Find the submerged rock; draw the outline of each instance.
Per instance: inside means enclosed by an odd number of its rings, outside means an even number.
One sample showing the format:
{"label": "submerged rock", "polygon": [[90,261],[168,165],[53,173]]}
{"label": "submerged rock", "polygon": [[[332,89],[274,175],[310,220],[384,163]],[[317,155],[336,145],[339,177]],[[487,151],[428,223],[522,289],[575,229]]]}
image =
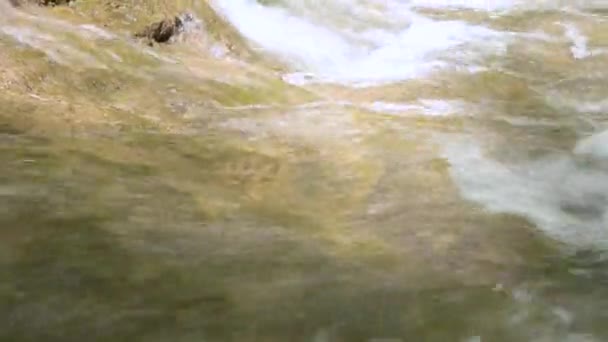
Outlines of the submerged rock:
{"label": "submerged rock", "polygon": [[194,21],[194,16],[189,13],[185,13],[170,19],[166,19],[152,24],[148,26],[140,32],[136,33],[135,36],[139,38],[144,38],[148,39],[150,44],[154,42],[159,43],[168,43],[171,39],[184,32],[185,26],[188,23]]}

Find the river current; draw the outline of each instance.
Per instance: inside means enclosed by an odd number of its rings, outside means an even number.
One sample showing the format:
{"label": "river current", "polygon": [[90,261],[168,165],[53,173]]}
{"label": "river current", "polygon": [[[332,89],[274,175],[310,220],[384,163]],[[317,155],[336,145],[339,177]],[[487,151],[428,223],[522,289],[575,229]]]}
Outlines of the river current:
{"label": "river current", "polygon": [[[604,341],[608,339],[608,255],[608,7],[600,1],[434,0],[247,0],[169,1],[143,11],[135,0],[122,12],[117,4],[106,18],[93,2],[81,0],[67,9],[14,8],[0,1],[0,179],[0,289],[0,337],[13,341],[139,340],[144,341]],[[133,41],[126,31],[145,15],[172,8],[192,10],[197,19],[184,39],[166,47],[150,47]]]}

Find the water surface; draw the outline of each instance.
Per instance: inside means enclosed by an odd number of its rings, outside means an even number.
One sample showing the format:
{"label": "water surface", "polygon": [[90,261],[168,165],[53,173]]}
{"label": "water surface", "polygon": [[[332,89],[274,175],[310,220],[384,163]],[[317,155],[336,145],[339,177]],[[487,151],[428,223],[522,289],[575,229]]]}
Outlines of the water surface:
{"label": "water surface", "polygon": [[[594,1],[576,3],[497,1],[294,1],[213,0],[205,1],[126,2],[121,8],[81,1],[69,8],[15,10],[0,1],[0,312],[0,340],[21,341],[599,341],[608,340],[605,254],[608,218],[607,104],[608,16]],[[199,18],[174,45],[150,47],[133,40],[129,32],[162,13],[188,9]]]}

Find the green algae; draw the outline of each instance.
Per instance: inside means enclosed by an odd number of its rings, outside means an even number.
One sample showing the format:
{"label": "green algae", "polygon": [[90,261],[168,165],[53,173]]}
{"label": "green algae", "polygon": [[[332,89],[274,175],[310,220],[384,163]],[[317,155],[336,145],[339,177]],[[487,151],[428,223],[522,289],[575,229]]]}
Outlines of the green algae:
{"label": "green algae", "polygon": [[[96,340],[124,340],[177,333],[185,329],[192,329],[193,336],[224,336],[239,330],[229,322],[252,319],[235,308],[231,298],[247,294],[230,291],[233,277],[254,279],[267,272],[269,277],[279,271],[293,273],[303,266],[314,271],[321,260],[309,266],[310,253],[302,249],[304,265],[293,252],[303,247],[275,240],[272,248],[261,250],[253,255],[226,257],[215,241],[225,239],[200,228],[208,220],[190,196],[162,185],[163,179],[149,167],[111,161],[73,149],[87,144],[72,141],[70,150],[61,150],[48,145],[43,148],[25,145],[22,153],[3,153],[3,174],[8,176],[13,184],[29,182],[49,191],[19,195],[24,198],[7,198],[7,209],[11,214],[2,218],[3,234],[20,230],[21,242],[12,244],[16,257],[7,271],[12,280],[3,290],[3,302],[0,309],[9,320],[2,333],[4,337],[25,341],[43,337],[48,340],[75,340],[85,337]],[[194,253],[189,248],[184,250],[179,241],[194,238],[207,247]],[[165,218],[147,211],[147,206],[158,211],[167,200],[172,204]],[[206,143],[207,151],[225,160],[228,151]],[[225,226],[233,244],[249,244],[247,237],[230,234],[230,226]],[[10,171],[14,161],[31,160],[27,169]],[[213,156],[196,164],[204,174],[205,164],[213,170]],[[196,151],[205,158],[206,154],[190,144],[184,144],[183,148]],[[128,194],[141,194],[139,198],[150,198],[142,202],[136,199],[128,200]],[[155,151],[157,146],[147,138],[144,146]],[[121,184],[126,187],[124,195],[113,194]],[[171,168],[180,175],[181,166],[174,163]],[[173,139],[156,137],[157,141],[166,143]],[[47,312],[56,312],[53,318],[47,317]],[[43,283],[44,291],[36,290]],[[34,213],[34,219],[26,219]]]}
{"label": "green algae", "polygon": [[[82,1],[74,7],[50,10],[58,18],[81,24],[86,19],[107,27],[118,38],[93,42],[79,35],[54,27],[62,42],[92,56],[104,67],[96,68],[72,62],[65,65],[50,60],[46,52],[22,46],[2,37],[1,65],[17,74],[0,95],[0,281],[0,316],[8,318],[0,323],[0,339],[15,341],[249,341],[366,341],[378,339],[441,341],[491,335],[497,341],[529,340],[534,333],[502,323],[521,311],[508,281],[568,279],[567,288],[580,286],[558,259],[547,266],[541,258],[558,252],[544,237],[528,233],[533,229],[524,220],[487,213],[460,200],[454,184],[449,179],[449,165],[428,142],[430,131],[462,131],[465,119],[391,118],[365,112],[347,111],[354,118],[344,125],[364,132],[349,136],[332,135],[324,141],[294,138],[281,131],[265,137],[264,125],[282,119],[288,105],[306,103],[320,97],[266,74],[271,67],[212,69],[218,65],[178,44],[150,49],[126,38],[147,22],[190,9],[210,25],[215,41],[235,42],[234,51],[250,61],[245,42],[212,12],[206,1]],[[555,114],[524,79],[501,71],[449,79],[444,90],[453,97],[491,102],[499,113],[548,117]],[[259,130],[248,135],[218,125],[230,118],[256,118],[255,105],[272,107],[260,116]],[[248,73],[248,82],[225,81],[226,73]],[[515,58],[504,64],[507,70],[529,74]],[[543,314],[552,303],[540,303],[536,321],[555,323]],[[478,124],[489,131],[507,129],[484,121]],[[546,68],[541,75],[558,79],[557,69]],[[574,139],[570,131],[559,136],[565,146]],[[196,68],[209,69],[205,77],[188,72]],[[397,203],[396,207],[373,209],[384,202]],[[319,123],[331,122],[332,109]],[[496,290],[496,283],[505,281],[504,290]],[[246,107],[236,112],[225,107]],[[403,95],[416,98],[416,92]]]}

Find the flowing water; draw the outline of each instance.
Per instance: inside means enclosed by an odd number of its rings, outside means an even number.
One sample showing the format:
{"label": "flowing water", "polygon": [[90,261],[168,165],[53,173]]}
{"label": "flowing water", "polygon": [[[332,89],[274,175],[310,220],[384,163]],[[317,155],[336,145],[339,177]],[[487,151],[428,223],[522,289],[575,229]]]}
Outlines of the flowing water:
{"label": "flowing water", "polygon": [[[600,1],[301,0],[77,1],[69,7],[17,9],[0,1],[0,340],[15,341],[450,341],[608,341],[608,258],[608,7]],[[130,32],[150,21],[180,10],[190,10],[196,18],[172,45],[148,46],[133,39]]]}

